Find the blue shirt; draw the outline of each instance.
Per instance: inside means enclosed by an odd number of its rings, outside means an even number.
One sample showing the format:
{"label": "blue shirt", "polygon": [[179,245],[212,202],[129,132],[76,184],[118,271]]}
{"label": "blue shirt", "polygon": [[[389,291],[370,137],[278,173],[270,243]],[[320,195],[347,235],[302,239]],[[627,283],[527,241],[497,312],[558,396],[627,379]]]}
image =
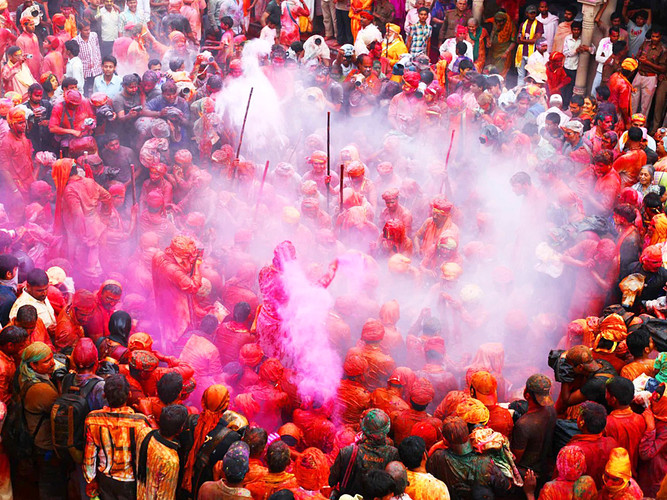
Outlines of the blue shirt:
{"label": "blue shirt", "polygon": [[111,99],[112,99],[121,92],[122,89],[121,84],[122,80],[120,76],[116,74],[113,74],[111,80],[108,84],[104,79],[104,75],[99,75],[95,77],[93,87],[93,93],[100,92],[104,93]]}

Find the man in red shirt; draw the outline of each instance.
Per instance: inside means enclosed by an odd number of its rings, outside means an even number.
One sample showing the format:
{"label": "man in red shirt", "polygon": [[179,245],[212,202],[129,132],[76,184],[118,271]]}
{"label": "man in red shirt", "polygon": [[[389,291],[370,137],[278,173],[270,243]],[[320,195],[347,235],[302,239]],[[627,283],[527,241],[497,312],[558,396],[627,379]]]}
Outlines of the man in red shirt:
{"label": "man in red shirt", "polygon": [[78,90],[71,89],[64,92],[64,99],[56,103],[53,108],[49,123],[49,131],[54,134],[55,138],[63,148],[69,147],[69,141],[73,138],[81,137],[85,135],[93,129],[92,125],[94,121],[90,125],[86,125],[86,118],[94,119],[95,116],[88,100],[84,98]]}
{"label": "man in red shirt", "polygon": [[572,445],[579,447],[583,451],[586,458],[586,474],[590,476],[594,479],[597,488],[602,488],[603,484],[602,479],[603,473],[610,454],[613,449],[619,446],[615,439],[612,437],[602,435],[607,423],[607,412],[603,406],[592,401],[587,401],[581,404],[581,408],[577,423],[579,429],[582,433],[572,437],[567,446]]}
{"label": "man in red shirt", "polygon": [[0,142],[0,178],[2,182],[0,186],[0,196],[7,207],[11,207],[17,210],[23,210],[23,201],[28,202],[30,194],[29,189],[31,184],[34,180],[34,174],[32,158],[32,144],[25,134],[27,126],[25,108],[14,107],[8,112],[7,121],[11,129]]}
{"label": "man in red shirt", "polygon": [[29,55],[26,63],[31,73],[36,80],[39,81],[41,75],[42,57],[40,50],[40,43],[35,33],[35,24],[32,17],[24,17],[21,21],[21,25],[23,29],[23,33],[16,39],[16,45],[19,46],[24,54]]}
{"label": "man in red shirt", "polygon": [[642,416],[633,412],[630,405],[634,397],[634,386],[631,380],[618,376],[609,380],[606,385],[606,399],[608,404],[613,410],[609,413],[604,434],[615,439],[619,445],[628,451],[634,476],[636,476],[639,453],[639,445],[646,428],[646,422]]}
{"label": "man in red shirt", "polygon": [[621,64],[621,69],[617,72],[611,75],[608,85],[610,92],[609,102],[613,103],[616,107],[620,115],[617,128],[619,134],[630,127],[631,123],[632,109],[632,92],[633,88],[628,79],[638,67],[638,62],[632,58],[626,58]]}
{"label": "man in red shirt", "polygon": [[0,331],[0,401],[6,404],[8,404],[12,396],[12,384],[17,366],[15,360],[29,343],[29,336],[25,329],[11,325],[4,328]]}

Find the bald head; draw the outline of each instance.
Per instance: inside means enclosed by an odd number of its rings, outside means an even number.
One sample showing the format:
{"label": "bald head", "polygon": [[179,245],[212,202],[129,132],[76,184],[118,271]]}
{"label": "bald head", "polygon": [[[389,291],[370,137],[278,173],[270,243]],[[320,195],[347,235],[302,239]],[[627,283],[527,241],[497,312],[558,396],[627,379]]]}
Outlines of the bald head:
{"label": "bald head", "polygon": [[393,461],[386,465],[385,471],[389,473],[394,480],[396,484],[397,489],[395,493],[395,497],[398,497],[404,493],[406,488],[408,484],[407,472],[406,468],[402,462],[398,461]]}

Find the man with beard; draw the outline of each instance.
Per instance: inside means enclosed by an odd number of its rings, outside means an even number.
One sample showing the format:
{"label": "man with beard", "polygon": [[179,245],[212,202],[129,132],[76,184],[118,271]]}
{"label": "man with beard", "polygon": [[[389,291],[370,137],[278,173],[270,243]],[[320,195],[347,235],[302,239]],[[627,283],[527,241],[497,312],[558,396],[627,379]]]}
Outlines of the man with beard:
{"label": "man with beard", "polygon": [[408,135],[415,135],[419,130],[419,118],[425,114],[423,100],[417,97],[416,92],[421,80],[420,74],[413,71],[405,71],[403,75],[403,83],[402,92],[394,96],[389,104],[388,115],[389,121],[393,128]]}
{"label": "man with beard", "polygon": [[100,287],[95,296],[95,307],[90,318],[85,326],[86,336],[97,342],[100,338],[109,336],[109,321],[113,313],[116,306],[120,300],[123,291],[121,284],[114,280],[106,280]]}
{"label": "man with beard", "polygon": [[125,144],[131,144],[130,138],[134,135],[134,125],[139,116],[141,109],[141,96],[139,92],[139,77],[135,74],[128,74],[123,77],[121,84],[123,90],[113,98],[113,105],[114,111],[117,115],[116,122],[121,138],[121,142]]}
{"label": "man with beard", "polygon": [[133,149],[120,145],[119,136],[115,133],[109,133],[106,138],[106,142],[100,153],[102,159],[105,166],[118,172],[115,179],[124,183],[127,188],[131,185],[131,165],[139,166],[138,159]]}

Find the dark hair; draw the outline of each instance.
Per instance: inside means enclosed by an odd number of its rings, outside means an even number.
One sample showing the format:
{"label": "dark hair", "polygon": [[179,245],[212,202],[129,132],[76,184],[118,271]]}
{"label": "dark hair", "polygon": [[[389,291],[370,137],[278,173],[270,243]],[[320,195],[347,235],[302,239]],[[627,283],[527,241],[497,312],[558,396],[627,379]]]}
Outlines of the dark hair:
{"label": "dark hair", "polygon": [[474,69],[474,64],[469,59],[465,59],[460,62],[459,67],[459,72],[466,69]]}
{"label": "dark hair", "polygon": [[206,83],[207,87],[208,87],[212,90],[220,90],[222,87],[223,82],[221,76],[216,74],[210,75]]}
{"label": "dark hair", "polygon": [[546,121],[548,121],[552,123],[560,124],[561,119],[561,115],[555,112],[551,112],[546,115],[545,120]]}
{"label": "dark hair", "polygon": [[612,395],[618,402],[622,406],[626,406],[630,404],[634,397],[634,385],[629,379],[619,376],[615,376],[607,381],[606,385],[606,389],[610,395]]}
{"label": "dark hair", "polygon": [[570,100],[570,102],[576,104],[580,106],[583,106],[584,104],[584,97],[580,95],[573,95]]}
{"label": "dark hair", "polygon": [[236,304],[233,309],[233,317],[234,321],[239,322],[243,322],[247,320],[251,312],[251,306],[246,302],[243,301]]}
{"label": "dark hair", "polygon": [[530,96],[528,92],[524,89],[522,89],[518,94],[516,97],[516,101],[518,102],[520,100],[525,100],[530,101]]}
{"label": "dark hair", "polygon": [[159,419],[159,426],[160,432],[163,436],[168,437],[174,436],[181,431],[188,417],[188,411],[186,407],[182,405],[168,405],[162,409]]}
{"label": "dark hair", "polygon": [[131,85],[136,84],[138,85],[140,83],[140,79],[139,75],[135,73],[130,73],[132,74],[127,74],[123,76],[122,81],[121,83],[123,87],[127,87]]}
{"label": "dark hair", "polygon": [[104,389],[104,395],[111,408],[118,408],[124,406],[126,403],[129,395],[130,387],[128,382],[125,376],[121,374],[116,374],[108,377],[105,382]]}
{"label": "dark hair", "polygon": [[158,59],[154,58],[149,60],[147,65],[150,70],[151,65],[152,66],[159,65],[161,66],[161,61]]}
{"label": "dark hair", "polygon": [[613,32],[619,34],[620,36],[620,28],[613,26],[611,27],[610,27],[608,31],[610,35]]}
{"label": "dark hair", "polygon": [[580,21],[573,21],[571,25],[571,29],[577,28],[582,29],[582,22]]}
{"label": "dark hair", "polygon": [[469,440],[469,431],[466,422],[458,416],[450,416],[443,421],[442,433],[447,442],[451,444],[463,444]]}
{"label": "dark hair", "polygon": [[487,89],[497,85],[500,86],[501,84],[501,80],[499,76],[497,75],[491,75],[486,77],[486,87]]}
{"label": "dark hair", "polygon": [[4,279],[7,273],[11,273],[19,266],[19,262],[17,258],[13,255],[9,254],[0,254],[0,279]]}
{"label": "dark hair", "polygon": [[266,446],[268,439],[268,434],[266,430],[260,427],[248,427],[243,436],[243,440],[250,447],[250,457],[255,458],[261,456]]}
{"label": "dark hair", "polygon": [[426,452],[426,446],[423,437],[411,435],[402,440],[398,448],[400,459],[408,469],[414,469],[419,467],[423,459]]}
{"label": "dark hair", "polygon": [[112,283],[110,283],[104,286],[103,285],[102,291],[106,291],[111,293],[115,295],[121,295],[122,293],[122,288],[116,284]]}
{"label": "dark hair", "polygon": [[604,430],[606,426],[607,412],[604,406],[598,403],[591,401],[585,401],[580,406],[580,412],[579,414],[588,432],[592,434],[599,434]]}
{"label": "dark hair", "polygon": [[294,494],[291,490],[286,489],[282,489],[275,492],[269,497],[268,496],[268,500],[293,500],[295,499]]}
{"label": "dark hair", "polygon": [[643,131],[638,127],[633,126],[628,129],[628,140],[634,141],[637,142],[642,140],[643,136]]}
{"label": "dark hair", "polygon": [[234,22],[231,16],[223,16],[221,19],[221,24],[230,28],[233,26]]}
{"label": "dark hair", "polygon": [[564,8],[564,12],[568,12],[568,11],[576,15],[577,11],[578,13],[578,9],[576,6],[572,5],[569,5]]}
{"label": "dark hair", "polygon": [[643,204],[646,208],[650,208],[655,210],[657,209],[662,211],[662,204],[660,199],[660,195],[654,192],[650,192],[644,196],[643,200]]}
{"label": "dark hair", "polygon": [[169,80],[162,84],[161,89],[162,93],[176,93],[178,92],[178,88],[176,84],[176,83],[171,80]]}
{"label": "dark hair", "polygon": [[18,309],[16,317],[16,322],[23,324],[28,323],[34,322],[38,319],[38,315],[37,310],[34,306],[29,304],[25,304]]}
{"label": "dark hair", "polygon": [[109,320],[108,327],[110,333],[117,342],[119,338],[122,342],[126,347],[132,326],[132,321],[131,316],[126,311],[119,310],[112,313]]}
{"label": "dark hair", "polygon": [[42,91],[44,90],[41,84],[39,83],[36,83],[32,84],[28,87],[27,94],[31,96],[33,94],[37,91],[39,90]]}
{"label": "dark hair", "polygon": [[304,50],[303,43],[299,41],[295,41],[290,45],[290,49],[295,53],[297,54]]}
{"label": "dark hair", "polygon": [[12,56],[21,49],[20,47],[16,46],[12,46],[8,48],[6,52],[8,56]]}
{"label": "dark hair", "polygon": [[634,358],[641,358],[645,353],[645,349],[649,347],[651,338],[649,332],[645,327],[642,326],[627,336],[626,341],[628,349]]}
{"label": "dark hair", "polygon": [[596,88],[596,92],[598,97],[598,100],[607,101],[610,97],[611,94],[609,88],[605,85],[601,85]]}
{"label": "dark hair", "polygon": [[27,281],[28,285],[33,286],[47,286],[49,282],[48,276],[43,269],[35,268],[28,273],[27,277]]}
{"label": "dark hair", "polygon": [[521,171],[516,173],[510,178],[510,183],[513,184],[530,185],[532,184],[530,176],[525,172]]}
{"label": "dark hair", "polygon": [[268,448],[266,455],[266,460],[269,472],[276,473],[283,472],[290,463],[290,450],[287,444],[281,440],[274,441]]}
{"label": "dark hair", "polygon": [[160,401],[166,404],[170,404],[178,399],[183,389],[183,378],[181,374],[174,371],[170,371],[163,375],[157,382],[157,393]]}
{"label": "dark hair", "polygon": [[467,51],[468,46],[467,45],[464,41],[461,41],[456,43],[456,48],[455,46],[456,54],[459,55],[464,55]]}
{"label": "dark hair", "polygon": [[637,18],[640,17],[647,20],[648,18],[648,13],[646,10],[642,9],[641,9],[637,11],[634,16],[636,21]]}
{"label": "dark hair", "polygon": [[613,12],[610,16],[610,20],[620,19],[622,18],[621,14],[617,12]]}
{"label": "dark hair", "polygon": [[78,82],[75,78],[69,77],[64,77],[61,83],[61,86],[63,89],[67,87],[74,86],[78,86]]}
{"label": "dark hair", "polygon": [[180,58],[174,58],[169,61],[169,69],[174,72],[179,70],[184,64],[185,63],[184,59]]}
{"label": "dark hair", "polygon": [[217,328],[219,323],[216,317],[211,314],[207,314],[200,320],[199,330],[209,335],[211,335]]}
{"label": "dark hair", "polygon": [[612,54],[617,55],[621,53],[627,46],[627,42],[624,40],[618,40],[612,44]]}
{"label": "dark hair", "polygon": [[21,343],[27,340],[29,336],[28,332],[23,328],[14,325],[10,325],[0,330],[0,346],[3,346],[9,343],[13,343],[16,344]]}
{"label": "dark hair", "polygon": [[627,204],[621,204],[614,207],[613,212],[626,220],[627,222],[632,224],[636,219],[636,210],[631,205]]}
{"label": "dark hair", "polygon": [[43,82],[42,85],[44,91],[48,92],[52,92],[55,90],[51,82],[51,77],[55,78],[57,82],[58,79],[57,76],[51,73],[50,77]]}
{"label": "dark hair", "polygon": [[66,50],[73,54],[75,57],[79,55],[80,50],[79,43],[75,40],[67,40],[69,41],[65,42],[65,46]]}
{"label": "dark hair", "polygon": [[371,469],[362,478],[362,485],[363,497],[366,499],[370,499],[381,498],[391,493],[394,493],[396,485],[394,480],[390,474],[384,470]]}
{"label": "dark hair", "polygon": [[107,55],[102,58],[102,64],[107,63],[105,62],[110,62],[115,66],[117,66],[117,59],[112,55]]}
{"label": "dark hair", "polygon": [[660,27],[656,26],[652,26],[652,28],[647,32],[646,36],[651,37],[654,33],[662,35],[662,30]]}
{"label": "dark hair", "polygon": [[424,12],[429,13],[429,9],[425,7],[421,7],[416,11],[419,13]]}
{"label": "dark hair", "polygon": [[437,317],[433,316],[425,319],[422,323],[422,331],[425,335],[429,336],[433,336],[440,332],[442,327],[441,328],[441,323]]}

